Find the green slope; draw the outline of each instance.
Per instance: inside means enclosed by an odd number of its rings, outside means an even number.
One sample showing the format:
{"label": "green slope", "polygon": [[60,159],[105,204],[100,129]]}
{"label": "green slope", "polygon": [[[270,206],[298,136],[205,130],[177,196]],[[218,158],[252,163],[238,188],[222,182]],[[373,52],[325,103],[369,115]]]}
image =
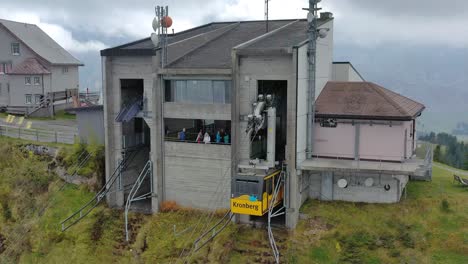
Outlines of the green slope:
{"label": "green slope", "polygon": [[[191,242],[202,229],[220,218],[223,212],[213,215],[188,209],[167,212],[152,216],[131,214],[132,239],[129,244],[125,242],[123,213],[109,209],[102,205],[80,223],[65,232],[60,231],[59,222],[94,195],[85,188],[67,185],[63,190],[59,190],[63,183],[54,176],[47,173],[47,160],[21,153],[6,139],[0,138],[0,229],[0,263],[183,263],[179,257],[182,251],[190,252]],[[295,231],[274,230],[282,255],[282,262],[293,263],[468,263],[468,188],[459,187],[452,183],[452,175],[447,168],[434,167],[434,178],[432,182],[410,182],[407,197],[399,204],[379,205],[331,202],[308,201],[301,210],[303,217]],[[206,247],[186,259],[190,263],[273,263],[266,230],[243,226],[229,225],[224,232]],[[41,216],[38,211],[48,202],[50,206]]]}

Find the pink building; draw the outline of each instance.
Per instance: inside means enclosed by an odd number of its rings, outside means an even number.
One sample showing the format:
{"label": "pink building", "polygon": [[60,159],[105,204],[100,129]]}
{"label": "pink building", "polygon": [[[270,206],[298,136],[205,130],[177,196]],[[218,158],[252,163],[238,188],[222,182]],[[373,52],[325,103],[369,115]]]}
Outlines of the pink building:
{"label": "pink building", "polygon": [[370,82],[329,82],[318,98],[316,104],[316,118],[314,155],[320,157],[380,161],[390,161],[401,162],[412,157],[416,147],[415,137],[416,125],[416,120],[424,109],[424,105]]}
{"label": "pink building", "polygon": [[425,160],[415,157],[416,141],[416,120],[426,107],[422,104],[370,82],[328,82],[316,100],[316,119],[314,137],[313,159],[305,160],[300,167],[312,175],[311,196],[324,200],[339,200],[357,202],[368,202],[385,203],[398,202],[405,191],[406,185],[410,178],[430,179],[432,158],[429,152]]}

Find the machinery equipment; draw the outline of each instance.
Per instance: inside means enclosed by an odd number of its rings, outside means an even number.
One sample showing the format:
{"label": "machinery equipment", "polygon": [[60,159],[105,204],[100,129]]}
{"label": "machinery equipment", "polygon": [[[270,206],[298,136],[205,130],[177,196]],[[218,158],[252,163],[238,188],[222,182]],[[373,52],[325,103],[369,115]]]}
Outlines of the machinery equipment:
{"label": "machinery equipment", "polygon": [[[247,116],[247,129],[245,131],[250,139],[250,145],[251,159],[247,162],[242,163],[238,165],[237,172],[233,179],[231,201],[231,213],[240,214],[255,216],[264,216],[269,212],[270,208],[274,208],[283,203],[284,191],[284,187],[281,167],[279,162],[275,161],[276,141],[276,124],[277,126],[276,110],[273,96],[269,95],[259,95],[256,103],[253,104],[253,113]],[[260,145],[262,145],[266,137],[266,158],[252,157],[252,146],[259,132],[266,130],[266,136],[260,140]],[[260,153],[260,157],[265,156]]]}

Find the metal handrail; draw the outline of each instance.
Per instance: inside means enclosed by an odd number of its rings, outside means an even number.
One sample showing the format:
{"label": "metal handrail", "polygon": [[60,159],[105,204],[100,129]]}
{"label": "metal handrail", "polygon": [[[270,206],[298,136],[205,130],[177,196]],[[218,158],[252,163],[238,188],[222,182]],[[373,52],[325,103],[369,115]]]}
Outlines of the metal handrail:
{"label": "metal handrail", "polygon": [[110,178],[97,194],[88,202],[77,211],[61,222],[62,231],[65,231],[78,222],[86,216],[99,204],[102,199],[110,190],[110,189],[115,182],[119,175],[120,171],[127,167],[128,163],[133,160],[133,158],[137,155],[138,151],[135,151],[121,161],[116,168]]}
{"label": "metal handrail", "polygon": [[[141,171],[132,188],[128,196],[125,207],[125,225],[126,237],[126,241],[129,241],[128,220],[128,213],[130,209],[131,205],[132,202],[145,199],[152,195],[153,191],[152,176],[152,162],[153,161],[149,160]],[[144,194],[137,197],[135,197],[143,182],[146,178],[149,174],[150,182],[150,192]]]}

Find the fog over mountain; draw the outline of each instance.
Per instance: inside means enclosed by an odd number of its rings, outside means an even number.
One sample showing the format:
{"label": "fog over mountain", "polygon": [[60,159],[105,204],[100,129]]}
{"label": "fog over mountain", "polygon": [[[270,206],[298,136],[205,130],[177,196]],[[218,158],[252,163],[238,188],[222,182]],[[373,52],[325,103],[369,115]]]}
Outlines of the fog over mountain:
{"label": "fog over mountain", "polygon": [[[427,108],[423,120],[425,129],[449,129],[458,121],[468,121],[468,90],[468,32],[465,27],[468,23],[468,1],[460,0],[448,0],[443,2],[432,0],[402,0],[386,1],[364,0],[323,0],[321,4],[325,10],[335,13],[335,52],[334,56],[336,61],[351,61],[367,80],[372,81],[424,103]],[[71,1],[49,0],[24,0],[20,1],[7,1],[0,6],[0,18],[37,24],[63,46],[87,65],[81,69],[80,84],[82,89],[88,88],[94,90],[101,88],[101,71],[99,50],[143,38],[150,35],[155,5],[169,5],[176,32],[213,21],[227,21],[263,19],[264,0],[203,0],[203,5],[197,0],[165,0],[161,1],[139,0],[132,1],[114,0],[94,0]],[[287,1],[270,0],[270,19],[293,18],[303,18],[307,14],[301,9],[308,6],[308,0],[291,0]]]}

